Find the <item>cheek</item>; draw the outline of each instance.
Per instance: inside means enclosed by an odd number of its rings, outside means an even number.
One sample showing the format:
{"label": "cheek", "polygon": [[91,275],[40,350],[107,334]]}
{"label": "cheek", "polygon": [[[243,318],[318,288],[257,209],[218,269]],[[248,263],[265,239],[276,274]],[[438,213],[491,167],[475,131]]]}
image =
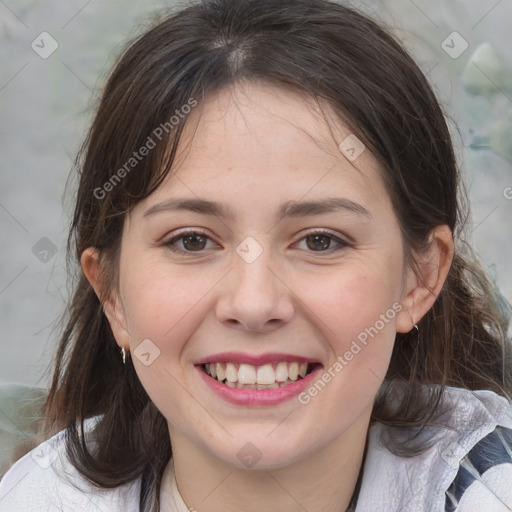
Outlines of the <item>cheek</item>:
{"label": "cheek", "polygon": [[[182,430],[190,429],[189,421],[204,425],[203,410],[194,401],[190,402],[190,395],[186,390],[186,376],[181,365],[183,354],[188,342],[204,318],[207,292],[219,281],[211,276],[192,276],[190,272],[177,272],[172,270],[169,265],[143,263],[141,258],[139,265],[134,265],[124,274],[123,300],[127,314],[133,363],[139,379],[142,385],[159,410],[167,413],[172,412],[173,424]],[[145,352],[150,354],[148,358],[139,357],[145,342]]]}
{"label": "cheek", "polygon": [[[341,415],[356,416],[372,400],[387,372],[396,334],[395,325],[396,317],[401,307],[400,300],[400,268],[369,272],[368,265],[352,265],[350,271],[342,273],[330,280],[326,279],[323,285],[308,302],[313,308],[313,313],[323,321],[315,323],[323,328],[322,335],[328,345],[329,362],[324,371],[328,392],[317,402],[322,404],[320,413],[327,420],[330,415]],[[312,393],[316,396],[316,391],[312,389]],[[305,400],[314,398],[305,396]]]}
{"label": "cheek", "polygon": [[358,269],[354,266],[351,272],[340,276],[324,283],[323,293],[317,292],[307,303],[315,306],[313,312],[317,318],[316,325],[322,328],[322,336],[325,341],[329,355],[329,362],[317,380],[301,395],[300,400],[306,409],[311,408],[312,414],[323,428],[322,438],[329,435],[326,431],[336,434],[345,429],[371,405],[387,372],[396,334],[395,327],[395,318],[400,308],[398,282],[393,289],[381,273],[368,273],[368,267]]}
{"label": "cheek", "polygon": [[[369,272],[367,267],[354,265],[339,275],[335,275],[325,279],[322,284],[317,281],[317,285],[308,299],[308,304],[328,328],[330,334],[326,334],[327,339],[334,339],[340,350],[344,348],[348,340],[356,339],[359,335],[374,327],[386,335],[394,330],[394,322],[398,301],[400,297],[400,285],[399,276],[393,282],[391,269],[388,270],[389,274],[378,272]],[[363,334],[360,339],[364,338]]]}
{"label": "cheek", "polygon": [[182,338],[176,335],[181,332],[195,310],[201,310],[201,301],[214,286],[218,279],[207,275],[194,275],[189,272],[179,272],[162,264],[158,265],[146,265],[132,268],[125,276],[123,291],[123,300],[127,315],[128,328],[132,341],[135,345],[145,338],[150,338],[158,344],[165,340]]}

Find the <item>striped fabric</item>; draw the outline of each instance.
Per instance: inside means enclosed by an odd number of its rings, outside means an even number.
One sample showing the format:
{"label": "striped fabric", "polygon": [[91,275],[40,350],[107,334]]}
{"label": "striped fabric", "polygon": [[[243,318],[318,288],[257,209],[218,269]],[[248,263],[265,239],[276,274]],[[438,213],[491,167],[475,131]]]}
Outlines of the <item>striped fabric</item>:
{"label": "striped fabric", "polygon": [[[446,512],[460,512],[468,510],[476,512],[508,512],[512,511],[512,430],[498,425],[495,430],[479,441],[461,461],[458,473],[446,493]],[[479,507],[479,503],[485,504],[485,508]]]}

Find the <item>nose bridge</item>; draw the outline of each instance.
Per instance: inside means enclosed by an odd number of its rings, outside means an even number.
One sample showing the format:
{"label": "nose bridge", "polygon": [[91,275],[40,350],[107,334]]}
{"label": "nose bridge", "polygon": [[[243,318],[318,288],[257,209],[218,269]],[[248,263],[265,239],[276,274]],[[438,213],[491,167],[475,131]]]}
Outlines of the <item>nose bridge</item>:
{"label": "nose bridge", "polygon": [[[272,263],[271,249],[268,245],[264,248],[262,244],[252,237],[247,237],[244,241],[237,246],[234,261],[235,270],[233,281],[233,291],[237,298],[253,308],[267,309],[271,306],[279,292],[275,273],[271,271]],[[256,301],[253,305],[252,301]]]}
{"label": "nose bridge", "polygon": [[233,257],[233,270],[219,301],[217,312],[219,320],[226,322],[240,324],[251,330],[260,330],[290,319],[293,313],[292,305],[286,292],[287,288],[280,279],[272,257],[271,248],[265,247],[252,237],[248,237],[236,247],[236,253]]}
{"label": "nose bridge", "polygon": [[272,295],[278,290],[275,281],[276,277],[275,272],[272,272],[272,263],[269,250],[262,252],[262,253],[253,259],[246,259],[238,254],[234,259],[234,291],[238,294],[242,293],[249,297],[256,294],[265,295]]}

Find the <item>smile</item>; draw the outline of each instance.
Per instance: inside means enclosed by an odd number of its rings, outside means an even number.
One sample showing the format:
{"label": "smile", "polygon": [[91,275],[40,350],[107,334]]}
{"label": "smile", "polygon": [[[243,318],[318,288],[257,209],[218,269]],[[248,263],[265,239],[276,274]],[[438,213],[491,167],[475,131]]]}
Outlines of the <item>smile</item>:
{"label": "smile", "polygon": [[203,371],[218,382],[232,388],[260,390],[270,389],[276,389],[293,383],[302,379],[311,372],[315,364],[311,363],[294,361],[290,362],[280,361],[282,362],[269,363],[257,366],[245,363],[227,362],[213,362],[202,365]]}

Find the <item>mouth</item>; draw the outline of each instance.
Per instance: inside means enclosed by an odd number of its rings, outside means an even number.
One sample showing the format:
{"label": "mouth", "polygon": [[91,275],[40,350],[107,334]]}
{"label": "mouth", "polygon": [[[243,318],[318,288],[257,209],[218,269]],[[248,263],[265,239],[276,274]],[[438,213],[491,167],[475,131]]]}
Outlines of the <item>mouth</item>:
{"label": "mouth", "polygon": [[245,389],[250,390],[271,390],[281,388],[297,382],[305,378],[319,366],[320,363],[299,361],[283,361],[268,363],[261,365],[255,365],[230,361],[220,361],[202,364],[200,367],[205,374],[219,383],[231,388]]}

